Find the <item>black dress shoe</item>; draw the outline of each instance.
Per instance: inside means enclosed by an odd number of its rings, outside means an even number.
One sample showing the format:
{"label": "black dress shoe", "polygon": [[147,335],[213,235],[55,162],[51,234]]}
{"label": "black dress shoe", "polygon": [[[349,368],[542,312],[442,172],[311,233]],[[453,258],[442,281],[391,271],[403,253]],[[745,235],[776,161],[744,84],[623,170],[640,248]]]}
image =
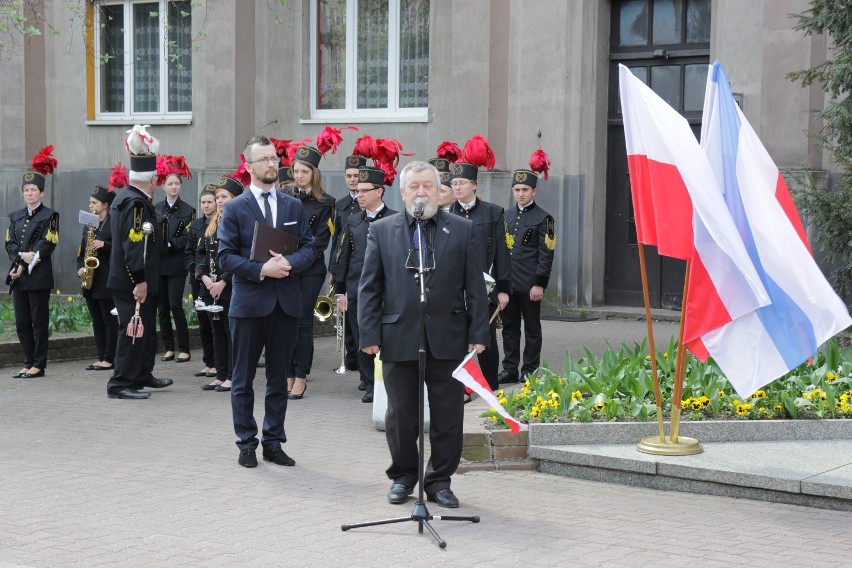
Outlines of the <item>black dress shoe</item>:
{"label": "black dress shoe", "polygon": [[24,378],[27,373],[25,372],[27,371],[21,371],[17,373],[12,375],[12,378]]}
{"label": "black dress shoe", "polygon": [[191,354],[188,354],[187,357],[178,357],[174,360],[178,363],[182,363],[189,362],[191,359]]}
{"label": "black dress shoe", "polygon": [[169,386],[173,384],[173,379],[164,379],[151,377],[143,383],[142,387],[153,388],[164,388]]}
{"label": "black dress shoe", "polygon": [[275,447],[271,448],[263,448],[263,461],[270,461],[278,465],[287,466],[294,466],[296,462],[291,458],[279,447]]}
{"label": "black dress shoe", "polygon": [[517,371],[513,371],[503,370],[498,374],[497,379],[499,384],[504,384],[517,383],[519,378]]}
{"label": "black dress shoe", "polygon": [[201,371],[194,373],[194,375],[192,376],[199,377],[206,377],[207,373],[206,371]]}
{"label": "black dress shoe", "polygon": [[44,377],[45,375],[45,370],[43,369],[35,373],[25,373],[21,374],[19,378],[33,378]]}
{"label": "black dress shoe", "polygon": [[368,390],[367,390],[361,399],[363,403],[372,403],[374,398],[374,393],[372,388]]}
{"label": "black dress shoe", "polygon": [[94,365],[94,370],[99,371],[110,371],[114,370],[114,366],[108,366],[110,367]]}
{"label": "black dress shoe", "polygon": [[248,468],[253,468],[258,466],[255,450],[249,449],[245,449],[240,451],[238,462],[241,466]]}
{"label": "black dress shoe", "polygon": [[129,388],[125,388],[118,391],[112,392],[108,392],[108,398],[119,399],[146,399],[151,397],[150,393],[145,392],[141,392],[135,389]]}
{"label": "black dress shoe", "polygon": [[227,386],[219,385],[215,387],[215,391],[220,392],[226,392],[231,391],[231,386]]}
{"label": "black dress shoe", "polygon": [[401,504],[407,502],[408,498],[413,492],[413,488],[401,483],[393,483],[388,494],[388,501],[392,504]]}
{"label": "black dress shoe", "polygon": [[433,494],[426,497],[428,501],[437,503],[440,506],[447,508],[459,508],[459,501],[450,488],[439,490]]}
{"label": "black dress shoe", "polygon": [[90,364],[86,366],[84,370],[91,371],[96,370],[100,367],[94,364]]}
{"label": "black dress shoe", "polygon": [[215,390],[221,385],[211,384],[210,383],[200,386],[201,390],[210,391]]}
{"label": "black dress shoe", "polygon": [[172,361],[175,359],[175,355],[174,354],[170,355],[161,357],[161,361],[165,362],[168,361]]}
{"label": "black dress shoe", "polygon": [[357,390],[361,391],[365,391],[366,389],[366,384],[364,380],[362,379],[359,383]]}

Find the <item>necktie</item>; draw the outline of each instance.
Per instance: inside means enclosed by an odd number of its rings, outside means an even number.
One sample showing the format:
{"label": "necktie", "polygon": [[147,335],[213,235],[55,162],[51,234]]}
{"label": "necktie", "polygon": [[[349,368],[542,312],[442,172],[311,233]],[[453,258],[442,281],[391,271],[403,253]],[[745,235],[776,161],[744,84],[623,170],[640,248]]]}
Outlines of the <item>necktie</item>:
{"label": "necktie", "polygon": [[[428,243],[427,234],[427,221],[419,221],[420,231],[417,230],[417,225],[415,228],[412,241],[414,250],[418,251],[424,267],[426,267],[426,252],[428,248],[427,241]],[[423,247],[421,247],[417,237],[422,235]]]}
{"label": "necktie", "polygon": [[269,202],[270,192],[262,192],[262,196],[264,199],[264,214],[266,222],[271,226],[274,226],[274,223],[271,206]]}

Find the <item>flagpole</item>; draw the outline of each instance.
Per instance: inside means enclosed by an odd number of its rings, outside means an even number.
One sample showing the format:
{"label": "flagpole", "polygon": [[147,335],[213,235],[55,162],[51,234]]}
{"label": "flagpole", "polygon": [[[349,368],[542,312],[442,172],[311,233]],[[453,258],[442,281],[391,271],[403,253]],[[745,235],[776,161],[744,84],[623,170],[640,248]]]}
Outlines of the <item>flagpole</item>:
{"label": "flagpole", "polygon": [[661,393],[658,375],[656,352],[650,306],[649,292],[647,278],[646,262],[643,243],[639,241],[638,248],[645,313],[650,355],[658,425],[660,441],[662,444],[666,442]]}
{"label": "flagpole", "polygon": [[687,296],[690,273],[690,266],[691,262],[687,259],[685,271],[680,322],[677,343],[677,356],[676,360],[672,399],[672,406],[670,432],[670,441],[674,444],[678,443],[682,399],[684,382],[686,350],[683,342],[684,336],[686,305],[687,307]]}

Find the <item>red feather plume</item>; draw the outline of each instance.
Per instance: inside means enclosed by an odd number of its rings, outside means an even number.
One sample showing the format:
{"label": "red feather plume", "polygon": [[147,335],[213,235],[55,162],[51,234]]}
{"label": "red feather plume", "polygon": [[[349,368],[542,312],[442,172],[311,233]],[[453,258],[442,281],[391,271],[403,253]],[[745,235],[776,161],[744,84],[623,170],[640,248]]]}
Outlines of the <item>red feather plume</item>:
{"label": "red feather plume", "polygon": [[455,142],[448,141],[444,141],[437,147],[436,157],[446,159],[450,163],[456,163],[462,155],[462,151]]}
{"label": "red feather plume", "polygon": [[287,149],[292,141],[288,139],[278,139],[270,137],[269,139],[275,147],[277,155],[283,159],[286,155]]}
{"label": "red feather plume", "polygon": [[286,155],[282,157],[282,166],[290,166],[293,162],[297,151],[300,146],[313,142],[313,139],[310,137],[306,137],[301,140],[295,141],[291,141],[288,146],[286,150]]}
{"label": "red feather plume", "polygon": [[373,140],[372,149],[372,158],[376,164],[389,164],[394,170],[399,162],[399,156],[413,156],[415,153],[402,153],[403,147],[401,143],[397,140],[392,138],[378,138]]}
{"label": "red feather plume", "polygon": [[375,165],[384,171],[384,185],[388,186],[392,185],[397,174],[396,170],[391,164],[383,162],[377,162]]}
{"label": "red feather plume", "polygon": [[369,135],[365,135],[362,137],[357,139],[353,151],[352,155],[358,156],[362,156],[366,158],[373,158],[373,147],[374,139]]}
{"label": "red feather plume", "polygon": [[54,149],[54,145],[49,145],[42,148],[33,158],[31,163],[33,170],[44,175],[52,174],[59,163],[52,155]]}
{"label": "red feather plume", "polygon": [[251,174],[247,171],[246,166],[245,158],[243,154],[240,154],[240,159],[241,163],[229,176],[239,181],[246,187],[250,186],[251,180]]}
{"label": "red feather plume", "polygon": [[531,155],[529,163],[531,170],[537,173],[543,173],[544,180],[548,180],[549,169],[551,162],[547,154],[540,148]]}
{"label": "red feather plume", "polygon": [[129,182],[127,172],[124,165],[119,161],[111,170],[111,174],[109,178],[108,187],[109,191],[126,187]]}
{"label": "red feather plume", "polygon": [[462,160],[475,166],[480,167],[484,167],[490,170],[495,166],[496,160],[493,151],[490,147],[486,138],[479,135],[474,135],[471,139],[466,142],[463,151]]}
{"label": "red feather plume", "polygon": [[357,127],[349,126],[338,129],[327,125],[320,134],[316,137],[317,149],[324,155],[328,150],[332,150],[332,154],[336,154],[338,146],[342,143],[343,139],[341,134],[342,130],[358,130]]}

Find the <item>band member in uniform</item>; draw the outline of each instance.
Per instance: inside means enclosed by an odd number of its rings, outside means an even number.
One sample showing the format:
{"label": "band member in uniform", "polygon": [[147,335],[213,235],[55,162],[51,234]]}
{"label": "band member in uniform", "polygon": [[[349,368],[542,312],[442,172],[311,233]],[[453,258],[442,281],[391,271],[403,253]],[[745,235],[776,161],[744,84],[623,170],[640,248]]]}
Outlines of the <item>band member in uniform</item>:
{"label": "band member in uniform", "polygon": [[[202,291],[206,292],[206,288],[202,288],[199,281],[195,276],[197,248],[211,217],[216,210],[214,191],[216,188],[216,184],[207,184],[200,194],[199,199],[199,206],[202,214],[192,221],[188,233],[188,244],[186,248],[184,257],[187,273],[191,275],[190,280],[190,285],[192,297],[195,301],[207,302]],[[193,375],[197,377],[216,377],[215,361],[213,349],[213,337],[211,324],[207,312],[202,310],[196,310],[200,337],[202,348],[202,359],[204,367]]]}
{"label": "band member in uniform", "polygon": [[[489,294],[488,315],[489,320],[497,308],[504,310],[509,301],[510,279],[510,258],[506,235],[506,223],[503,207],[483,201],[476,196],[478,170],[478,166],[493,167],[493,161],[489,162],[484,156],[493,155],[487,141],[480,136],[474,136],[465,146],[462,162],[451,165],[452,177],[452,187],[456,200],[450,207],[451,212],[471,220],[474,226],[475,246],[479,256],[484,259],[484,269],[496,282],[495,289]],[[486,349],[478,358],[481,369],[492,390],[498,390],[499,356],[495,321],[490,324],[489,331],[490,339]]]}
{"label": "band member in uniform", "polygon": [[335,199],[325,192],[319,167],[322,154],[318,149],[311,146],[303,145],[297,149],[292,167],[296,185],[292,190],[292,196],[300,200],[308,218],[311,232],[314,237],[315,259],[311,266],[300,272],[301,297],[303,301],[298,334],[293,355],[292,375],[288,378],[289,399],[297,400],[303,398],[307,386],[306,379],[311,370],[314,349],[313,336],[314,319],[313,311],[327,272],[324,254],[335,232]]}
{"label": "band member in uniform", "polygon": [[96,347],[98,361],[87,366],[85,370],[112,370],[115,357],[115,350],[118,330],[116,317],[111,313],[115,306],[107,282],[109,274],[112,243],[109,209],[116,195],[110,182],[110,187],[95,186],[89,198],[89,211],[98,216],[99,222],[97,227],[84,226],[82,239],[78,249],[77,260],[78,275],[82,281],[82,294],[86,301],[91,320]]}
{"label": "band member in uniform", "polygon": [[[155,205],[156,212],[165,218],[160,243],[161,252],[160,287],[158,314],[161,333],[166,351],[161,360],[166,361],[174,360],[180,364],[191,360],[188,327],[183,307],[183,295],[187,277],[185,261],[185,252],[188,245],[188,233],[191,223],[195,218],[196,211],[192,206],[180,199],[182,180],[191,178],[191,173],[182,156],[166,156],[160,156],[158,163],[159,180],[166,195],[165,199]],[[179,353],[175,357],[175,334]],[[172,329],[172,318],[176,329]]]}
{"label": "band member in uniform", "polygon": [[[261,351],[266,348],[266,377],[265,416],[262,439],[264,459],[280,465],[292,466],[296,463],[279,446],[287,440],[284,429],[287,401],[287,386],[288,368],[303,302],[298,273],[312,264],[316,256],[307,216],[297,200],[274,190],[279,162],[274,147],[266,137],[256,136],[249,141],[245,149],[246,169],[251,175],[251,186],[242,195],[226,203],[218,227],[219,249],[219,268],[232,274],[232,292],[229,318],[233,347],[233,369],[231,398],[234,426],[240,450],[238,462],[242,467],[256,467],[257,427],[253,414],[254,404],[253,383]],[[270,250],[271,258],[263,264],[250,258],[256,223],[267,223],[298,238],[299,244],[297,251],[286,256]]]}
{"label": "band member in uniform", "polygon": [[[554,218],[535,203],[534,199],[537,193],[538,172],[543,172],[546,180],[550,162],[543,150],[538,150],[531,157],[529,170],[524,169],[514,170],[512,180],[512,193],[517,205],[507,213],[508,232],[511,258],[512,284],[509,303],[502,315],[503,323],[503,345],[504,349],[503,370],[498,377],[499,383],[513,383],[539,368],[542,343],[542,331],[540,319],[541,301],[549,282],[556,243]],[[521,324],[523,318],[525,344],[523,354],[523,363],[519,375]]]}
{"label": "band member in uniform", "polygon": [[439,206],[447,212],[450,207],[455,201],[455,197],[451,185],[451,181],[452,175],[449,167],[461,157],[462,151],[455,143],[448,141],[444,141],[437,147],[436,157],[427,161],[439,171],[441,182],[439,189]]}
{"label": "band member in uniform", "polygon": [[244,192],[244,188],[239,181],[226,176],[221,179],[215,191],[216,209],[197,248],[196,278],[201,281],[205,290],[205,302],[222,307],[220,312],[208,311],[213,331],[214,345],[214,355],[216,363],[216,379],[202,387],[203,390],[230,391],[232,386],[233,361],[231,355],[233,349],[228,317],[231,300],[231,274],[221,269],[218,259],[219,242],[217,232],[224,204]]}
{"label": "band member in uniform", "polygon": [[[345,311],[347,329],[351,329],[356,343],[359,339],[357,315],[357,292],[363,266],[369,228],[373,222],[396,213],[384,204],[383,197],[387,182],[393,183],[393,179],[387,180],[384,171],[378,168],[364,166],[359,169],[359,180],[356,186],[360,213],[349,215],[343,230],[336,256],[335,271],[335,290],[338,309]],[[361,380],[365,387],[361,402],[368,403],[373,402],[374,390],[374,354],[368,354],[359,350],[357,359]]]}
{"label": "band member in uniform", "polygon": [[6,233],[5,249],[12,263],[6,282],[10,287],[14,309],[17,335],[24,355],[24,367],[12,377],[19,378],[45,377],[48,349],[49,302],[54,283],[51,258],[58,241],[59,214],[42,203],[47,175],[52,174],[57,164],[56,159],[52,156],[53,146],[45,146],[32,160],[33,171],[23,173],[22,192],[26,206],[9,214],[10,223]]}
{"label": "band member in uniform", "polygon": [[[438,206],[439,171],[426,162],[416,161],[408,164],[400,174],[401,192],[406,211],[371,224],[358,295],[359,346],[368,354],[381,353],[388,403],[385,426],[392,462],[386,473],[393,483],[387,498],[391,504],[405,503],[418,479],[418,423],[419,373],[420,286],[415,276],[420,250],[424,253],[423,265],[432,268],[426,275],[427,304],[425,318],[426,376],[431,420],[429,434],[431,453],[424,477],[424,490],[429,500],[445,507],[458,507],[458,500],[450,488],[452,476],[461,459],[464,407],[462,397],[465,387],[451,376],[470,348],[482,353],[488,338],[486,311],[487,301],[481,259],[474,247],[474,231],[471,222],[440,210]],[[424,204],[420,225],[427,241],[420,246],[414,214],[419,204]]]}
{"label": "band member in uniform", "polygon": [[[119,325],[114,372],[107,385],[108,398],[143,399],[150,397],[150,393],[138,390],[145,387],[164,388],[174,383],[171,379],[154,378],[153,371],[157,346],[156,317],[160,279],[160,242],[163,232],[152,201],[156,188],[156,153],[160,142],[148,133],[144,127],[136,124],[128,134],[126,146],[130,154],[129,186],[117,193],[110,210],[111,229],[113,240],[108,286],[111,290],[118,314]],[[137,311],[144,329],[140,337],[128,337],[128,326]],[[154,231],[147,235],[148,222]]]}

